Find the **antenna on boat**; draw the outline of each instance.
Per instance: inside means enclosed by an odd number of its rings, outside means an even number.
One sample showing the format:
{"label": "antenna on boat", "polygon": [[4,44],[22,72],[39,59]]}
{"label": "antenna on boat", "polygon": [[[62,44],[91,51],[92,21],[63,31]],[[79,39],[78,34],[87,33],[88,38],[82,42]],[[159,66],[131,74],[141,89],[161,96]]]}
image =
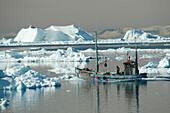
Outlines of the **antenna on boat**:
{"label": "antenna on boat", "polygon": [[129,51],[127,51],[127,62],[129,59]]}
{"label": "antenna on boat", "polygon": [[98,59],[98,52],[97,39],[97,31],[95,31],[95,43],[96,55],[96,72],[99,72],[99,68]]}
{"label": "antenna on boat", "polygon": [[136,36],[135,38],[135,51],[136,55],[135,64],[135,73],[137,76],[139,72],[138,69],[138,60],[137,49],[136,40]]}

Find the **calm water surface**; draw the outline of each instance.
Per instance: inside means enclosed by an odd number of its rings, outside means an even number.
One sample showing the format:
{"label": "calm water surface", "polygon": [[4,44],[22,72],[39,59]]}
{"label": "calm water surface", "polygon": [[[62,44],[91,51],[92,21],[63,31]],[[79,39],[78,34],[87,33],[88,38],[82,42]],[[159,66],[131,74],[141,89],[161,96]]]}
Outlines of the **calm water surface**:
{"label": "calm water surface", "polygon": [[97,83],[80,81],[78,82],[62,82],[62,86],[59,88],[43,88],[34,90],[16,91],[11,92],[11,91],[0,91],[0,97],[5,97],[10,100],[10,104],[5,110],[0,112],[10,113],[14,112],[15,113],[73,113],[114,113],[112,112],[121,113],[169,113],[170,109],[169,104],[170,106],[170,100],[169,102],[170,97],[169,93],[170,93],[170,81],[146,81],[126,82],[104,83]]}

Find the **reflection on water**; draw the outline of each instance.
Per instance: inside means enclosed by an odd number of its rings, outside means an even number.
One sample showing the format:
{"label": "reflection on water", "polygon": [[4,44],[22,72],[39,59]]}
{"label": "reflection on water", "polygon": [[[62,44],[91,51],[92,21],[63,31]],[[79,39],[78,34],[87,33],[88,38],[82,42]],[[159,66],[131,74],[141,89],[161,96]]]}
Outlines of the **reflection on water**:
{"label": "reflection on water", "polygon": [[12,112],[19,113],[23,112],[21,113],[31,112],[31,111],[36,109],[38,110],[37,108],[41,107],[40,101],[41,103],[41,98],[45,96],[50,96],[50,94],[55,92],[58,89],[55,87],[49,87],[47,88],[43,88],[32,90],[26,90],[10,91],[6,91],[0,90],[1,91],[0,93],[0,97],[7,98],[10,100],[10,104],[7,108],[5,112]]}
{"label": "reflection on water", "polygon": [[[6,109],[6,112],[23,112],[25,113],[36,112],[55,111],[69,112],[68,111],[68,110],[64,108],[66,107],[70,109],[73,107],[77,106],[71,113],[87,112],[100,113],[109,112],[107,113],[114,112],[119,112],[119,108],[121,112],[123,110],[120,106],[129,111],[134,111],[138,113],[139,111],[140,104],[139,103],[139,87],[142,86],[146,87],[147,85],[147,81],[126,82],[112,83],[101,83],[95,82],[97,83],[81,81],[83,82],[78,82],[64,83],[62,90],[58,89],[54,87],[35,89],[37,90],[32,90],[10,91],[0,91],[0,97],[6,98],[10,99],[10,104],[9,108]],[[44,107],[51,108],[48,110],[43,111]],[[50,104],[51,103],[61,107],[56,107]],[[68,87],[71,92],[71,94],[70,95],[68,91],[67,93]],[[122,103],[122,100],[126,102]]]}
{"label": "reflection on water", "polygon": [[[95,109],[93,109],[93,112],[100,113],[109,112],[107,113],[116,112],[121,112],[119,113],[126,112],[134,112],[139,113],[140,104],[139,101],[139,93],[140,95],[139,88],[142,87],[147,87],[147,81],[136,81],[132,82],[124,82],[106,83],[101,83],[95,82],[97,83],[85,82],[80,82],[75,85],[75,87],[76,95],[81,97],[82,92],[83,93],[86,93],[93,102],[90,102],[96,105]],[[94,92],[93,93],[93,94],[90,93]],[[88,111],[92,112],[90,110]],[[95,100],[94,98],[95,96]],[[93,108],[89,108],[91,109]]]}
{"label": "reflection on water", "polygon": [[[119,108],[121,109],[123,108],[118,107],[116,111],[116,109],[109,109],[110,104],[109,104],[112,99],[115,100],[112,98],[116,98],[116,97],[111,98],[112,94],[111,93],[111,88],[113,84],[116,87],[115,90],[118,102],[123,98],[124,98],[127,104],[128,110],[134,110],[133,105],[133,104],[137,104],[135,105],[136,111],[136,113],[139,113],[139,106],[140,108],[139,101],[139,86],[143,86],[146,87],[147,85],[147,81],[136,81],[134,82],[126,82],[110,83],[98,83],[97,81],[95,85],[94,83],[94,87],[96,87],[96,98],[97,96],[96,103],[97,107],[96,108],[97,113],[103,113],[104,111],[111,112],[115,111],[116,113]],[[82,88],[88,90],[89,90],[89,88],[90,84],[85,84],[87,85],[82,85]],[[115,104],[114,101],[112,101],[113,105]],[[122,94],[124,94],[124,97],[122,97]]]}

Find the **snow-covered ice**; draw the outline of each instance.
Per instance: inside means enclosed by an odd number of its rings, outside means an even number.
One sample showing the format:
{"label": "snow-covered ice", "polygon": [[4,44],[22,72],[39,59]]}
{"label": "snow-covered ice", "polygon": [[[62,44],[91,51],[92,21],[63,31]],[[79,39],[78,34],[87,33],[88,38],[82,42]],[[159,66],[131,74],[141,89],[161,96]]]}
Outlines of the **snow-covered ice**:
{"label": "snow-covered ice", "polygon": [[0,83],[1,83],[0,85],[0,89],[4,89],[13,90],[17,89],[18,90],[29,88],[29,89],[33,89],[43,87],[55,86],[59,86],[61,85],[60,82],[59,82],[54,78],[50,78],[46,76],[44,76],[33,70],[28,66],[23,66],[17,65],[19,66],[15,66],[11,68],[7,68],[4,72],[1,72]]}
{"label": "snow-covered ice", "polygon": [[1,98],[0,101],[0,107],[7,107],[5,106],[9,105],[9,100],[4,98]]}
{"label": "snow-covered ice", "polygon": [[86,68],[84,67],[88,64],[85,62],[56,62],[58,63],[54,63],[52,67],[54,69],[50,69],[47,71],[53,72],[57,74],[65,73],[66,74],[75,73],[75,67],[82,68]]}
{"label": "snow-covered ice", "polygon": [[[26,60],[27,64],[29,61],[32,62],[38,62],[36,61],[45,62],[51,61],[54,63],[54,67],[53,68],[48,70],[56,73],[74,73],[74,67],[85,67],[86,63],[81,61],[87,61],[88,57],[85,56],[85,54],[94,54],[96,50],[90,49],[85,50],[81,51],[78,51],[72,48],[68,48],[67,50],[63,50],[59,49],[56,51],[46,51],[45,49],[41,49],[36,51],[27,51],[19,52],[5,51],[1,51],[0,54],[1,55],[0,60],[1,62],[12,61],[20,61],[24,63]],[[0,80],[1,84],[0,85],[0,89],[16,89],[18,90],[23,89],[27,89],[27,88],[31,89],[48,86],[60,86],[60,84],[57,80],[77,80],[79,79],[69,74],[56,78],[49,78],[46,76],[44,76],[33,70],[28,66],[21,65],[21,62],[20,65],[11,66],[3,69],[5,69],[4,71],[0,71]],[[146,53],[139,57],[141,59],[149,58],[151,59],[153,55],[156,59],[157,56],[152,53],[156,51],[158,53],[164,53],[166,56],[159,61],[161,62],[150,62],[146,65],[140,68],[140,72],[146,72],[149,74],[159,74],[161,73],[170,74],[170,68],[169,70],[170,64],[170,51],[167,49],[161,50],[163,49],[148,49],[150,50],[142,49],[138,49],[139,52],[146,52]],[[135,52],[135,50],[134,49],[126,48],[121,48],[117,49],[99,50],[99,53],[110,53],[121,54],[121,55],[114,57],[118,60],[124,60],[126,57],[126,53],[129,52]],[[60,64],[56,64],[52,61],[61,62]],[[148,55],[147,52],[151,52],[151,56]],[[82,63],[82,65],[79,63],[76,64],[77,61]]]}
{"label": "snow-covered ice", "polygon": [[158,67],[161,68],[170,68],[170,58],[165,58],[163,59],[159,62],[159,63]]}
{"label": "snow-covered ice", "polygon": [[15,38],[14,41],[21,42],[40,42],[47,41],[45,42],[60,41],[69,41],[86,40],[92,40],[95,38],[89,34],[85,31],[78,27],[74,25],[64,26],[52,26],[44,30],[39,28],[37,28],[31,25],[29,28],[24,29],[24,28],[20,30],[20,31]]}
{"label": "snow-covered ice", "polygon": [[75,25],[70,25],[66,26],[51,26],[45,30],[58,31],[62,31],[63,32],[75,40],[92,40],[95,38],[88,33],[82,29],[78,27]]}
{"label": "snow-covered ice", "polygon": [[60,50],[60,49],[55,52],[57,53],[55,53],[50,56],[49,55],[49,59],[56,59],[56,61],[63,61],[68,62],[66,61],[71,62],[69,61],[74,62],[88,62],[89,60],[84,54],[78,51],[73,48],[70,47],[66,50]]}
{"label": "snow-covered ice", "polygon": [[[162,40],[166,38],[157,35],[153,35],[149,33],[144,32],[144,31],[134,29],[132,30],[127,31],[123,39],[123,40],[128,41],[135,41],[135,40],[139,42],[142,41],[149,41],[158,40]],[[135,38],[136,36],[136,40]]]}
{"label": "snow-covered ice", "polygon": [[18,53],[19,52],[5,51],[1,51],[0,54],[0,60],[1,62],[7,61],[26,62],[48,62],[52,61],[57,62],[88,62],[89,60],[89,58],[87,57],[82,53],[78,51],[73,48],[69,47],[67,50],[63,50],[59,49],[56,51],[52,52],[48,51],[48,52],[44,49],[37,51],[26,51]]}
{"label": "snow-covered ice", "polygon": [[65,75],[58,77],[57,80],[64,81],[83,81],[83,79],[81,79],[75,76],[76,75],[71,75],[65,74]]}
{"label": "snow-covered ice", "polygon": [[170,59],[166,58],[164,58],[158,62],[154,62],[152,61],[150,62],[146,65],[140,68],[140,72],[145,72],[149,74],[165,74],[165,76],[170,74],[170,62],[169,64],[170,60]]}

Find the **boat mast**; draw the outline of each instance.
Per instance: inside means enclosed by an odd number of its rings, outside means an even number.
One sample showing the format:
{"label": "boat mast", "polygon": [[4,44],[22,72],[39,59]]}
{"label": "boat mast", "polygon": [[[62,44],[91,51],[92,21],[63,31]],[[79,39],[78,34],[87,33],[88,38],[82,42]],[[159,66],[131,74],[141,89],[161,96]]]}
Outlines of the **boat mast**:
{"label": "boat mast", "polygon": [[139,74],[138,71],[138,60],[137,49],[136,40],[136,36],[135,38],[135,52],[136,56],[135,63],[135,74],[138,75]]}
{"label": "boat mast", "polygon": [[98,59],[98,52],[97,39],[97,31],[95,31],[95,43],[96,55],[96,72],[99,72],[99,68]]}

